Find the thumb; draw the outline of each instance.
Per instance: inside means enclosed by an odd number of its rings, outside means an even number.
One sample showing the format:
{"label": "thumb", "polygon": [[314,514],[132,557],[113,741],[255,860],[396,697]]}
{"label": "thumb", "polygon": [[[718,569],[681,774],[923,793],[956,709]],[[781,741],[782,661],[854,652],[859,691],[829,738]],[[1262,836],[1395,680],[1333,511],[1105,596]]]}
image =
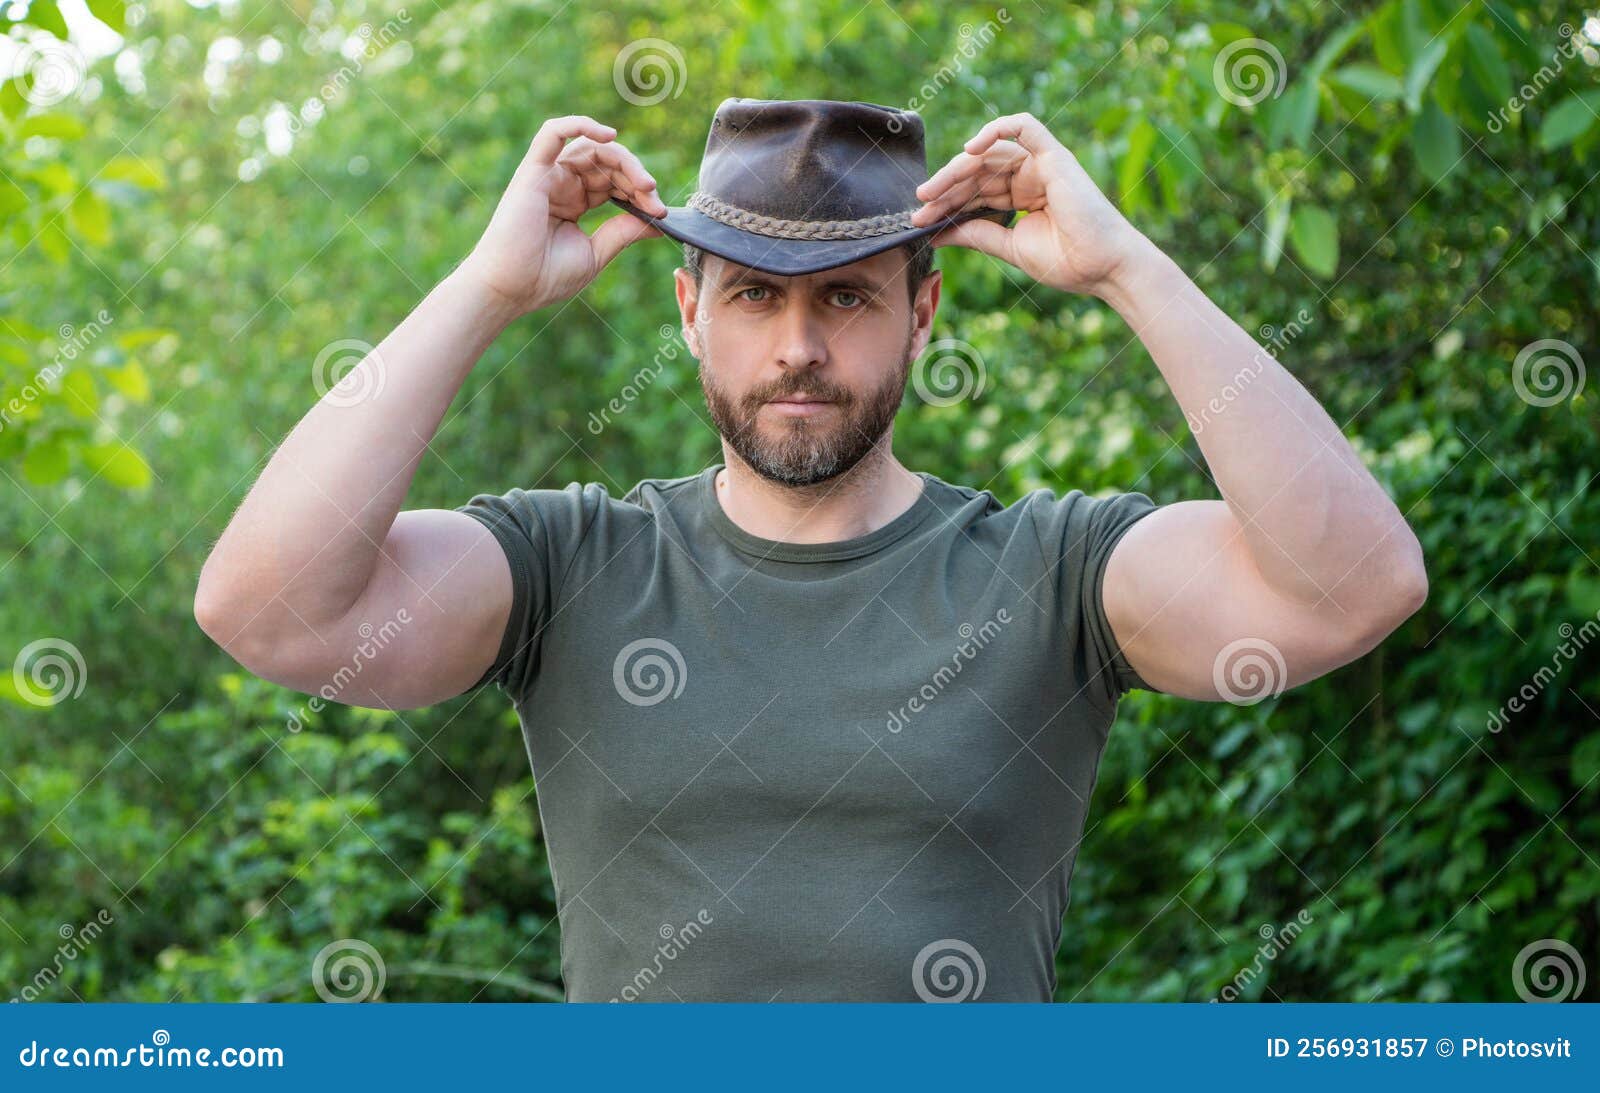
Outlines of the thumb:
{"label": "thumb", "polygon": [[934,235],[932,242],[934,247],[959,246],[979,251],[1013,264],[1012,231],[989,219],[975,218],[944,229]]}
{"label": "thumb", "polygon": [[603,268],[625,248],[635,242],[664,235],[659,229],[631,213],[623,212],[607,220],[593,233],[591,240],[597,259],[597,271]]}

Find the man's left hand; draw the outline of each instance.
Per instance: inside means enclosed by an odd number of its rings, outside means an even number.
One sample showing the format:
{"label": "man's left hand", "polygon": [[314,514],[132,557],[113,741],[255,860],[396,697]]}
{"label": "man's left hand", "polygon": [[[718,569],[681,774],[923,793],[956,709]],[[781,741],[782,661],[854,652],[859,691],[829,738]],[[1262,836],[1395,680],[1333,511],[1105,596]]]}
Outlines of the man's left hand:
{"label": "man's left hand", "polygon": [[1039,282],[1066,291],[1104,296],[1137,255],[1152,246],[1102,193],[1069,150],[1032,114],[1021,113],[990,120],[966,143],[962,152],[916,189],[924,204],[911,218],[918,227],[978,206],[1028,212],[1009,229],[986,219],[973,219],[938,232],[933,238],[934,246],[966,246],[1013,264]]}

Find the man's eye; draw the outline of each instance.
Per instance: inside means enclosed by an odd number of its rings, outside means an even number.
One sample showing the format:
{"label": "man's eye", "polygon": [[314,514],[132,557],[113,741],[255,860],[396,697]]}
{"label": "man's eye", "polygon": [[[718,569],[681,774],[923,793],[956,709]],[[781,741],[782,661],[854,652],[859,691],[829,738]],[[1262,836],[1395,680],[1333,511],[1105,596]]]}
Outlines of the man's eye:
{"label": "man's eye", "polygon": [[[752,292],[767,292],[764,286],[752,286],[743,290],[736,294],[736,298],[747,298],[746,294]],[[755,300],[751,300],[751,302],[760,302]]]}
{"label": "man's eye", "polygon": [[[862,301],[863,297],[859,294],[849,290],[840,290],[834,294],[836,300],[842,297],[850,297],[857,301]],[[842,306],[849,308],[854,308],[858,304],[844,303]]]}

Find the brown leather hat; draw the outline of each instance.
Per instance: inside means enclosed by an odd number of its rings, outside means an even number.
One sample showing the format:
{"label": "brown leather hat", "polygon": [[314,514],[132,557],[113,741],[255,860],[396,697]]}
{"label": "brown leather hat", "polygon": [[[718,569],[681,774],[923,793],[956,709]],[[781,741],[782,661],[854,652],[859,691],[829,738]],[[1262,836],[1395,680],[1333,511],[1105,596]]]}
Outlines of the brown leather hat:
{"label": "brown leather hat", "polygon": [[923,227],[912,227],[909,216],[922,205],[914,191],[927,177],[922,118],[915,112],[861,102],[728,98],[717,108],[708,137],[696,189],[685,206],[668,206],[668,216],[658,218],[617,197],[612,201],[678,241],[689,243],[741,265],[780,275],[801,275],[855,262],[969,219],[986,216],[1006,226],[1014,216],[1014,210],[971,209]]}

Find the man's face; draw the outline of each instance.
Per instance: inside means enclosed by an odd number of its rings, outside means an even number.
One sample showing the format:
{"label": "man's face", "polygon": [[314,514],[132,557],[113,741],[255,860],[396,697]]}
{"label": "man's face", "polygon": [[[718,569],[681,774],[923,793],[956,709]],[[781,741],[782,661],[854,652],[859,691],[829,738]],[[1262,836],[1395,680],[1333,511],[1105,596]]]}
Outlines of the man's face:
{"label": "man's face", "polygon": [[700,363],[700,377],[712,417],[722,437],[747,464],[768,480],[792,486],[811,486],[849,471],[887,436],[903,396],[910,363],[927,344],[939,291],[939,273],[922,282],[914,305],[907,292],[906,250],[898,248],[852,264],[804,276],[788,277],[758,271],[705,254],[700,288],[685,269],[676,272],[678,298],[690,347]]}

